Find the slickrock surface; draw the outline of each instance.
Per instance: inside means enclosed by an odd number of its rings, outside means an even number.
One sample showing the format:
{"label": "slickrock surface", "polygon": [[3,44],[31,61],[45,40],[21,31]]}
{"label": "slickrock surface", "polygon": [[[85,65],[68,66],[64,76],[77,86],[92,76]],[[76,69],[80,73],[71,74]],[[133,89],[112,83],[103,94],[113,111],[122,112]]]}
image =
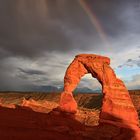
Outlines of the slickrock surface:
{"label": "slickrock surface", "polygon": [[[17,93],[5,93],[0,95],[1,99],[0,116],[0,136],[1,140],[22,140],[29,139],[40,140],[38,139],[45,140],[56,140],[60,139],[69,140],[109,140],[117,135],[126,133],[123,138],[118,140],[128,139],[127,140],[131,139],[134,135],[136,131],[129,131],[129,129],[125,129],[116,127],[111,125],[97,126],[98,124],[100,109],[100,101],[102,96],[94,94],[78,94],[74,96],[79,106],[78,110],[76,114],[72,114],[59,111],[55,109],[58,105],[59,95],[61,94],[47,93],[23,93],[25,94]],[[137,95],[139,100],[140,99],[140,95]],[[134,94],[131,95],[135,97]]]}
{"label": "slickrock surface", "polygon": [[[61,111],[56,108],[53,109],[53,104],[53,102],[50,108],[49,106],[41,106],[41,104],[36,101],[31,100],[25,101],[24,99],[23,104],[16,106],[13,108],[4,107],[0,107],[0,136],[1,140],[23,140],[27,139],[40,140],[58,140],[58,138],[64,140],[117,140],[122,140],[126,139],[129,140],[133,140],[134,136],[138,135],[140,134],[135,131],[130,129],[122,128],[117,127],[109,124],[104,124],[97,126],[95,121],[99,120],[95,117],[97,117],[100,111],[96,112],[96,110],[83,110],[85,109],[78,110],[76,114],[73,114]],[[51,112],[50,109],[51,107],[52,107],[52,108]]]}

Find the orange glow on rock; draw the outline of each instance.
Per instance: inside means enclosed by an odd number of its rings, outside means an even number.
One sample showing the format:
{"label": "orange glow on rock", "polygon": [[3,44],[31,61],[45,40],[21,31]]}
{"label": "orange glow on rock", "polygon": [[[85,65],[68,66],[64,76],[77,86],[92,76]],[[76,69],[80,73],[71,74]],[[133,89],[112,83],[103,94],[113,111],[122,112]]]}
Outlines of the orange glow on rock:
{"label": "orange glow on rock", "polygon": [[73,90],[74,90],[80,81],[81,77],[88,73],[91,73],[93,77],[97,78],[97,79],[101,84],[103,88],[102,89],[103,95],[104,95],[102,103],[102,107],[101,112],[99,118],[99,122],[100,124],[105,123],[107,123],[115,125],[120,127],[124,127],[136,129],[138,128],[138,115],[129,95],[129,94],[124,84],[121,80],[117,78],[113,70],[109,65],[111,60],[107,57],[97,55],[93,54],[80,54],[79,56],[78,54],[68,68],[65,75],[64,80],[64,91],[61,95],[60,104],[60,108],[65,111],[68,112],[76,112],[77,108],[77,104],[72,95]]}

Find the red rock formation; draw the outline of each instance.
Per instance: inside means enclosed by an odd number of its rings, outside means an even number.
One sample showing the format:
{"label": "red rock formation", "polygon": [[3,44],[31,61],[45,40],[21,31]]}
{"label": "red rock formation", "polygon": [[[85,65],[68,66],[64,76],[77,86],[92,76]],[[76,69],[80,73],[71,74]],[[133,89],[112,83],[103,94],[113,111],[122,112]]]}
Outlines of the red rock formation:
{"label": "red rock formation", "polygon": [[57,108],[58,105],[56,104],[58,103],[46,101],[39,103],[39,102],[32,99],[28,100],[27,100],[24,98],[21,105],[18,105],[24,108],[25,107],[29,108],[36,112],[40,112],[47,113],[53,109],[53,108]]}
{"label": "red rock formation", "polygon": [[130,97],[128,92],[124,84],[121,80],[117,78],[113,70],[109,65],[111,60],[107,57],[91,54],[80,54],[79,56],[78,54],[68,68],[65,75],[64,80],[64,92],[61,94],[60,105],[61,110],[63,110],[67,112],[76,112],[77,110],[77,105],[73,97],[72,92],[80,81],[81,77],[88,73],[91,73],[93,77],[98,79],[97,80],[101,83],[102,87],[102,90],[104,97],[103,96],[102,107],[101,112],[99,118],[99,124],[109,124],[114,125],[118,127],[130,128],[134,129],[138,129],[138,116]]}
{"label": "red rock formation", "polygon": [[4,104],[2,100],[4,99],[0,98],[0,107],[4,107],[11,108],[15,109],[17,107],[13,104]]}

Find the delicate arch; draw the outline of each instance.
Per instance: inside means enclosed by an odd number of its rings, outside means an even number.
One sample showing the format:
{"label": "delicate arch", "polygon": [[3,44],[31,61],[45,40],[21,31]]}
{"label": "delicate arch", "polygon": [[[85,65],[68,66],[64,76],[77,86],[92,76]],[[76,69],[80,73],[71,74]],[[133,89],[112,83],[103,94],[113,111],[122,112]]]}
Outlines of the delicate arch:
{"label": "delicate arch", "polygon": [[132,127],[137,127],[138,125],[138,116],[130,97],[128,92],[124,84],[121,80],[117,78],[113,70],[109,65],[110,65],[110,59],[107,57],[91,54],[79,54],[81,55],[77,55],[73,61],[67,69],[64,79],[64,90],[62,94],[61,95],[60,104],[60,108],[65,111],[70,112],[76,112],[77,108],[77,104],[73,97],[72,93],[80,81],[81,77],[88,73],[91,73],[94,78],[98,78],[96,79],[101,83],[102,87],[103,96],[102,107],[101,112],[99,118],[99,123],[109,123],[114,124],[119,126],[121,125],[125,126],[125,124],[129,124]]}

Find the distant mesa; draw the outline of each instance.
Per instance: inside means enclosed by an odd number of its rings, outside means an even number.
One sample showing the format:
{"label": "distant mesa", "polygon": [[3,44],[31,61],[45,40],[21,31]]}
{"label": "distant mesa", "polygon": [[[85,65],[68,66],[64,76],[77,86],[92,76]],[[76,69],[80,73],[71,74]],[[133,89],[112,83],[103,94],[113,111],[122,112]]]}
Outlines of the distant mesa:
{"label": "distant mesa", "polygon": [[[56,92],[62,92],[64,87],[62,86],[59,87],[55,86],[49,85],[43,86],[45,85],[41,86],[35,86],[30,89],[30,91],[43,92],[51,92],[49,93]],[[101,90],[96,90],[86,87],[80,87],[82,88],[79,87],[75,89],[74,92],[75,93],[101,93]]]}

